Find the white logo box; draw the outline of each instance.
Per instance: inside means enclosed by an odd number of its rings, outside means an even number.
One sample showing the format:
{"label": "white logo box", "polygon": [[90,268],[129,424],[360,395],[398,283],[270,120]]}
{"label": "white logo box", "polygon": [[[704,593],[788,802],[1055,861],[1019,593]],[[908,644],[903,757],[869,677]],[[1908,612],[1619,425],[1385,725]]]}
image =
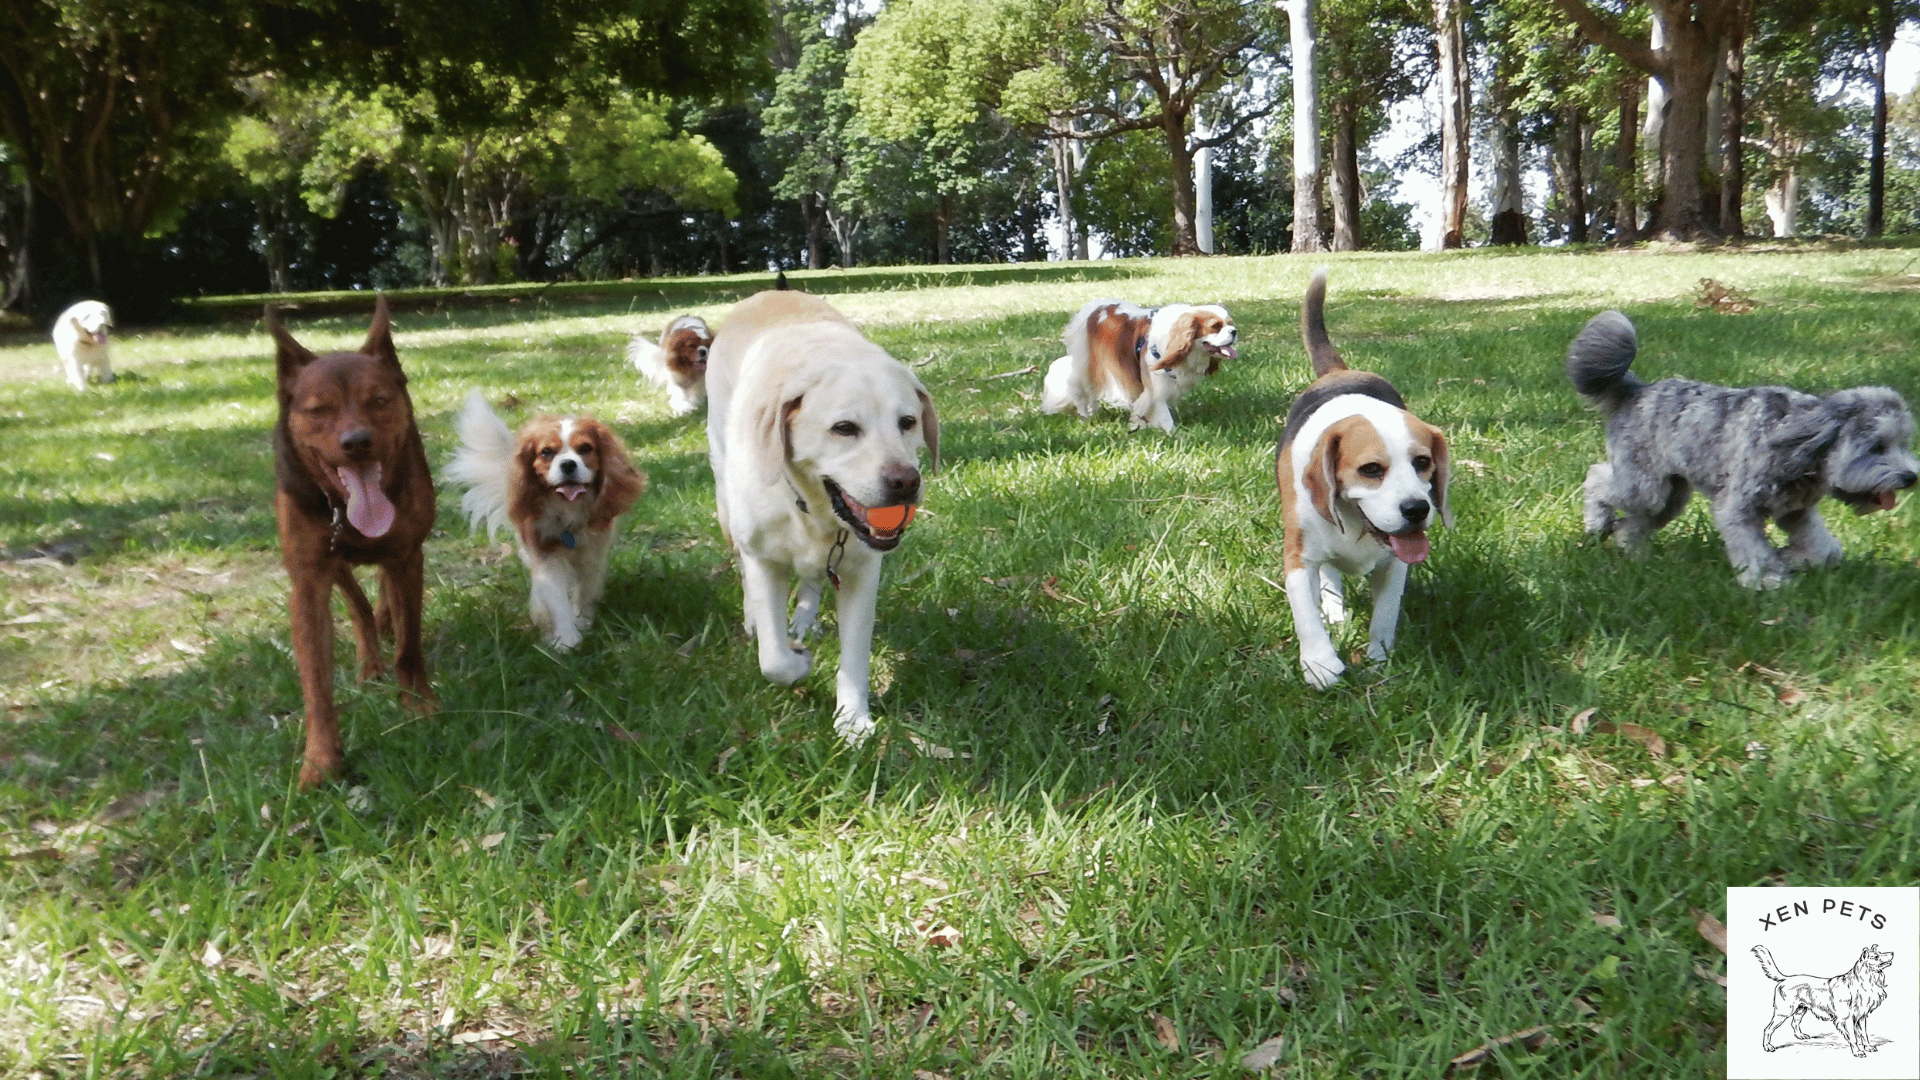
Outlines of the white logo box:
{"label": "white logo box", "polygon": [[[1729,1080],[1910,1080],[1920,1076],[1920,887],[1740,887],[1727,889],[1728,969],[1727,1059]],[[1784,983],[1769,977],[1754,952],[1763,946]],[[1794,1035],[1796,1017],[1804,1039]],[[1775,1047],[1764,1049],[1763,1036]]]}

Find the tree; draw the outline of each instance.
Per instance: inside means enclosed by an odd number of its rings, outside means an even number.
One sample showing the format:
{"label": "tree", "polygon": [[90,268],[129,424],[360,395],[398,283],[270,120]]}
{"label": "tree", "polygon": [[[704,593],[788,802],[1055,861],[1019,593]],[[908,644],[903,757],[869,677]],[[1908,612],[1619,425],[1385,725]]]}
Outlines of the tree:
{"label": "tree", "polygon": [[1463,248],[1469,176],[1470,64],[1466,53],[1465,0],[1433,0],[1433,8],[1441,123],[1441,149],[1440,246],[1444,249]]}
{"label": "tree", "polygon": [[1420,93],[1431,73],[1431,28],[1418,0],[1320,0],[1316,54],[1319,59],[1322,111],[1332,129],[1328,172],[1331,182],[1333,218],[1330,247],[1338,252],[1372,246],[1380,238],[1368,236],[1361,226],[1366,201],[1360,166],[1360,151],[1388,126],[1388,109],[1396,102]]}
{"label": "tree", "polygon": [[1293,95],[1293,236],[1291,250],[1296,253],[1312,253],[1327,250],[1321,219],[1320,110],[1318,77],[1315,62],[1315,39],[1314,20],[1316,0],[1285,0],[1292,28],[1290,37]]}
{"label": "tree", "polygon": [[761,114],[764,149],[776,197],[798,201],[805,226],[808,268],[825,267],[825,230],[833,228],[844,267],[853,265],[853,242],[861,226],[856,171],[864,160],[863,134],[856,125],[854,101],[845,84],[847,64],[856,35],[865,23],[852,4],[837,0],[776,0],[774,50],[777,68],[772,98]]}
{"label": "tree", "polygon": [[1653,17],[1663,32],[1661,44],[1650,44],[1628,36],[1610,17],[1601,15],[1585,0],[1554,0],[1591,40],[1617,55],[1637,69],[1659,81],[1669,98],[1660,143],[1660,190],[1651,232],[1662,239],[1691,240],[1716,232],[1706,216],[1702,178],[1706,163],[1709,94],[1730,40],[1742,32],[1747,13],[1746,0],[1648,0]]}

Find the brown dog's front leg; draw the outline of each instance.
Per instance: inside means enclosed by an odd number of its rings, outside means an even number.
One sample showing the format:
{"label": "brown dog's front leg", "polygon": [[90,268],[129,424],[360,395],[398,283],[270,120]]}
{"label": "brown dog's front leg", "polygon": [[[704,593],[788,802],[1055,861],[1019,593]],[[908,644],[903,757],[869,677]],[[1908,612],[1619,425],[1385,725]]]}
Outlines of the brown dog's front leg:
{"label": "brown dog's front leg", "polygon": [[402,689],[402,704],[416,713],[427,714],[438,709],[438,701],[430,687],[421,641],[424,603],[424,559],[421,550],[416,549],[381,564],[380,577],[381,607],[391,615],[396,645],[394,665],[398,681]]}
{"label": "brown dog's front leg", "polygon": [[380,649],[378,623],[368,599],[357,581],[349,564],[340,562],[336,580],[347,601],[355,634],[360,680],[364,682],[380,677],[384,672]]}
{"label": "brown dog's front leg", "polygon": [[289,599],[292,643],[301,684],[306,713],[306,743],[299,785],[305,790],[342,777],[345,764],[333,694],[333,631],[328,599],[337,577],[323,567],[289,567],[292,586]]}

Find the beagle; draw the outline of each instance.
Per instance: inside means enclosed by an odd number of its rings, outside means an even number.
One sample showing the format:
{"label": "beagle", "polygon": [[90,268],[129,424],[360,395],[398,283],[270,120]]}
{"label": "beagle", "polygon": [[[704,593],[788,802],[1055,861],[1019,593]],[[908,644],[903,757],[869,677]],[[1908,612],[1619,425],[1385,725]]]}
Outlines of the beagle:
{"label": "beagle", "polygon": [[1295,402],[1286,419],[1275,456],[1284,532],[1283,562],[1285,589],[1293,615],[1304,676],[1318,690],[1332,686],[1345,669],[1326,626],[1346,621],[1341,574],[1368,576],[1375,603],[1367,656],[1382,661],[1392,649],[1408,567],[1426,560],[1430,549],[1425,530],[1434,519],[1452,525],[1446,501],[1449,450],[1442,432],[1412,415],[1393,386],[1379,375],[1349,369],[1327,336],[1323,314],[1327,275],[1321,268],[1308,286],[1302,310],[1302,335],[1316,379]]}

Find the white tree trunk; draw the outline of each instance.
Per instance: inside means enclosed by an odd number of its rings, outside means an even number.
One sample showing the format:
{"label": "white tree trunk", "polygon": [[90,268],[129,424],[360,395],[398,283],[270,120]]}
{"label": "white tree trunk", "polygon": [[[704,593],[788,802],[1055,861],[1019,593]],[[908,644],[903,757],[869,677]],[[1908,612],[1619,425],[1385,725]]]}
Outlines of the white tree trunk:
{"label": "white tree trunk", "polygon": [[[1213,157],[1213,147],[1202,146],[1196,149],[1194,160],[1196,244],[1203,254],[1213,254],[1215,250],[1211,177]],[[1200,141],[1212,136],[1211,128],[1196,110],[1195,121],[1195,138]]]}
{"label": "white tree trunk", "polygon": [[1799,200],[1799,180],[1797,169],[1790,167],[1764,194],[1764,202],[1774,237],[1783,238],[1797,235],[1797,207]]}
{"label": "white tree trunk", "polygon": [[[1661,184],[1665,125],[1669,96],[1667,86],[1657,78],[1649,78],[1639,147],[1643,163],[1642,174],[1646,188],[1650,192],[1657,190]],[[1656,52],[1667,47],[1667,35],[1660,9],[1656,6],[1650,9],[1650,45]],[[1650,217],[1654,208],[1654,199],[1643,200],[1643,209]],[[1642,229],[1651,226],[1650,220],[1641,224]]]}
{"label": "white tree trunk", "polygon": [[1293,131],[1293,173],[1294,187],[1292,252],[1316,252],[1326,250],[1320,212],[1320,141],[1317,73],[1314,53],[1315,41],[1314,18],[1317,0],[1288,0],[1287,7],[1290,17],[1294,116]]}

